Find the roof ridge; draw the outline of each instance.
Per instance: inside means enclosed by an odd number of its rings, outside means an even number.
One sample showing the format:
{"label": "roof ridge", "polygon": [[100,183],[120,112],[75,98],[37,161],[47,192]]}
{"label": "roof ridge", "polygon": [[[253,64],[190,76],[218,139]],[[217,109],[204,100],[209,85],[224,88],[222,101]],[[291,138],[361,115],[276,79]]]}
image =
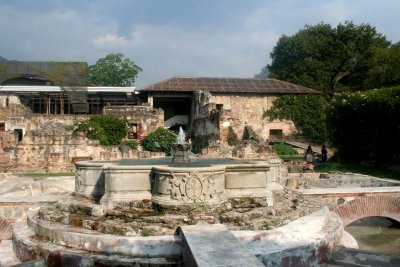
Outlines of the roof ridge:
{"label": "roof ridge", "polygon": [[284,93],[301,94],[305,93],[312,94],[320,94],[319,91],[301,85],[297,85],[290,82],[280,80],[273,78],[250,78],[228,77],[209,77],[181,76],[173,76],[173,77],[148,85],[138,90],[149,91],[189,92],[199,90],[206,90],[212,92],[225,92],[248,93]]}

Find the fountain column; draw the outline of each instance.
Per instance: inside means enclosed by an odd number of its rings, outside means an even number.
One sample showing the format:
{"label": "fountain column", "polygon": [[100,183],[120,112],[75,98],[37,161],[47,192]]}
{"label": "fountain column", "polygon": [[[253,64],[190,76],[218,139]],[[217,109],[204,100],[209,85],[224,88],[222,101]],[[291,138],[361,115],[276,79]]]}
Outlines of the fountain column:
{"label": "fountain column", "polygon": [[172,146],[174,153],[172,160],[172,163],[189,163],[191,162],[188,151],[190,150],[191,146],[185,139],[186,139],[185,134],[182,128],[180,126],[179,132],[176,143],[175,142]]}

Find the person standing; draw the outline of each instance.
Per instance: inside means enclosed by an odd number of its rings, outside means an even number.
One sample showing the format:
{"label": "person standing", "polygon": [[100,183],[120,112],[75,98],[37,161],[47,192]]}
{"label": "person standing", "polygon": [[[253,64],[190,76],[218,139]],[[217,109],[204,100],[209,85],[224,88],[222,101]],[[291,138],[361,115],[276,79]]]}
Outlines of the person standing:
{"label": "person standing", "polygon": [[305,154],[305,158],[307,162],[312,163],[314,162],[314,157],[312,149],[310,145],[309,145],[307,149]]}
{"label": "person standing", "polygon": [[326,145],[323,145],[321,151],[321,162],[327,162],[327,154],[328,152],[325,146]]}

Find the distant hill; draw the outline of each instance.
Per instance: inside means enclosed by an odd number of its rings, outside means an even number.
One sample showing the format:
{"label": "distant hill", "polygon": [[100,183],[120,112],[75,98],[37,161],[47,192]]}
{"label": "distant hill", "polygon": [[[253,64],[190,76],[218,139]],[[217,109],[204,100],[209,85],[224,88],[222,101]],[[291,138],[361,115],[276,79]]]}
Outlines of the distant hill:
{"label": "distant hill", "polygon": [[7,59],[1,56],[0,57],[0,62],[9,61]]}

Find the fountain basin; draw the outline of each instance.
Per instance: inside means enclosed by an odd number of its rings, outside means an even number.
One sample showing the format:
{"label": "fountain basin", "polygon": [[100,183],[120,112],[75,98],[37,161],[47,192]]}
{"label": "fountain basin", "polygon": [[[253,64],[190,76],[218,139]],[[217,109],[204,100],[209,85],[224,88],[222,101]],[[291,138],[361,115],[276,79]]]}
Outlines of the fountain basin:
{"label": "fountain basin", "polygon": [[[110,207],[119,202],[131,202],[152,201],[157,204],[169,206],[173,205],[180,206],[191,204],[202,205],[217,205],[225,202],[227,198],[244,197],[265,197],[269,191],[281,188],[276,177],[280,172],[275,169],[280,167],[263,160],[249,160],[226,158],[191,158],[191,163],[171,163],[171,157],[164,158],[121,160],[112,162],[90,161],[76,163],[76,194],[88,197],[102,196],[100,203]],[[193,194],[188,193],[194,185]]]}
{"label": "fountain basin", "polygon": [[75,194],[79,196],[88,196],[93,198],[98,199],[102,197],[105,191],[105,185],[104,183],[105,179],[103,169],[104,166],[108,164],[115,164],[115,161],[81,161],[75,163]]}
{"label": "fountain basin", "polygon": [[184,168],[164,166],[154,167],[153,169],[154,175],[153,202],[161,206],[182,205],[188,205],[193,203],[213,205],[224,203],[227,199],[224,193],[225,187],[225,165],[215,166],[189,168]]}
{"label": "fountain basin", "polygon": [[104,190],[105,192],[100,202],[102,204],[111,204],[115,202],[133,202],[137,201],[150,200],[152,196],[151,193],[151,180],[152,166],[148,166],[144,165],[140,166],[127,166],[111,165],[103,168],[104,178],[105,176]]}
{"label": "fountain basin", "polygon": [[254,163],[231,165],[226,165],[225,182],[225,191],[228,197],[228,198],[241,197],[265,197],[266,193],[265,190],[267,187],[267,174],[270,169],[267,163],[257,162],[259,163]]}

